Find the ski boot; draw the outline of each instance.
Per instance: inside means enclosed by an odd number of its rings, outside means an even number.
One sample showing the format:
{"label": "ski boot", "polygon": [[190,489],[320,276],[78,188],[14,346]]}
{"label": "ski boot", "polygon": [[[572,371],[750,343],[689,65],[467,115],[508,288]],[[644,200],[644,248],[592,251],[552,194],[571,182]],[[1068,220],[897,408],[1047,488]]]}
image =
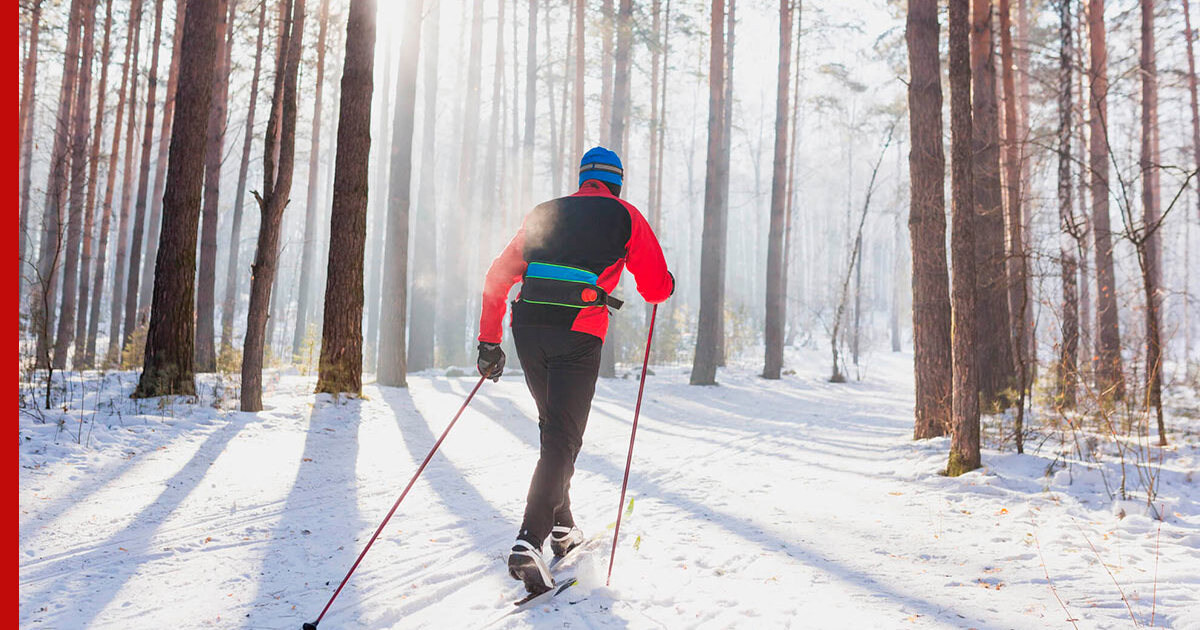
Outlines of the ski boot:
{"label": "ski boot", "polygon": [[552,528],[550,539],[551,547],[554,555],[559,558],[563,557],[572,550],[582,544],[584,539],[582,531],[576,526],[567,526],[559,525]]}
{"label": "ski boot", "polygon": [[531,594],[538,594],[548,591],[553,588],[555,583],[548,567],[542,557],[541,552],[528,542],[518,538],[511,550],[508,560],[508,568],[510,576],[523,583],[527,591]]}

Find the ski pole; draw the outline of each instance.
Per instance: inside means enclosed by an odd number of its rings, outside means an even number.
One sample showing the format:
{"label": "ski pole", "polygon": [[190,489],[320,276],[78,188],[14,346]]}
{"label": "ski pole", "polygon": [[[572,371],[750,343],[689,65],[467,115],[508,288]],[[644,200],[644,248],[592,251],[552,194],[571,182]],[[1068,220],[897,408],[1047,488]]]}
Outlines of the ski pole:
{"label": "ski pole", "polygon": [[414,484],[459,418],[489,375],[482,375],[434,445],[374,533],[314,622],[302,624],[302,630],[315,630],[354,572]]}
{"label": "ski pole", "polygon": [[657,310],[657,305],[653,306],[647,339],[638,395],[634,413],[629,447],[615,526],[609,567],[605,585],[610,587],[612,570],[615,557],[620,526],[633,452],[634,443],[644,388]]}

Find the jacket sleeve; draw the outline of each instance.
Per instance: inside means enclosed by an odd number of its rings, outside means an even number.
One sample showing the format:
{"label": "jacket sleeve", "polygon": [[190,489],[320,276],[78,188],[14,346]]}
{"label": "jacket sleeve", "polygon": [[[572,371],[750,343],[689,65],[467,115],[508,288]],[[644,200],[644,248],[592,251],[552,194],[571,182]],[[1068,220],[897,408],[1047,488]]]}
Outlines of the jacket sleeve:
{"label": "jacket sleeve", "polygon": [[629,213],[631,220],[631,235],[626,247],[626,268],[634,275],[638,291],[648,303],[657,304],[664,301],[674,293],[674,277],[668,270],[660,244],[645,218],[632,204],[622,201]]}
{"label": "jacket sleeve", "polygon": [[498,257],[494,259],[485,277],[478,340],[482,342],[500,343],[502,339],[503,319],[507,309],[507,297],[511,287],[521,279],[525,271],[527,264],[523,257],[524,237],[524,227],[522,227]]}

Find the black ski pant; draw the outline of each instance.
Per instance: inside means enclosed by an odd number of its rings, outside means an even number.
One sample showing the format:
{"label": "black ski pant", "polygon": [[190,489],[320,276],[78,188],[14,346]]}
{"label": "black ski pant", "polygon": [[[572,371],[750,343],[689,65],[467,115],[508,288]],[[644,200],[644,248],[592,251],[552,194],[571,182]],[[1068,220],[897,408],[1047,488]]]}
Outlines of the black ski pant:
{"label": "black ski pant", "polygon": [[540,454],[528,492],[524,519],[518,536],[539,548],[555,525],[574,526],[570,508],[569,489],[575,461],[581,447],[600,366],[602,339],[589,334],[553,327],[513,327],[513,337],[527,385],[538,407],[540,438]]}

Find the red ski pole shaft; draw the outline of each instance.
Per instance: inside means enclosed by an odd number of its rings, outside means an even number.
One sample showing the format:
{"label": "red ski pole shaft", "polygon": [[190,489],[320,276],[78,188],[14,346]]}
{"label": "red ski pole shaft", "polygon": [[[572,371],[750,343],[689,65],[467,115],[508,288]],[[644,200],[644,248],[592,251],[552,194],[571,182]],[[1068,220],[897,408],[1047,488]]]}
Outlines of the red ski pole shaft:
{"label": "red ski pole shaft", "polygon": [[654,305],[649,328],[637,400],[634,413],[629,447],[615,526],[609,567],[605,585],[610,586],[613,566],[621,521],[632,459],[635,438],[643,395],[646,376],[658,305]]}
{"label": "red ski pole shaft", "polygon": [[484,375],[480,378],[463,403],[433,446],[417,470],[374,533],[322,610],[315,622],[303,626],[304,630],[314,630],[338,596],[369,550],[396,511],[448,434],[467,407],[488,376]]}

